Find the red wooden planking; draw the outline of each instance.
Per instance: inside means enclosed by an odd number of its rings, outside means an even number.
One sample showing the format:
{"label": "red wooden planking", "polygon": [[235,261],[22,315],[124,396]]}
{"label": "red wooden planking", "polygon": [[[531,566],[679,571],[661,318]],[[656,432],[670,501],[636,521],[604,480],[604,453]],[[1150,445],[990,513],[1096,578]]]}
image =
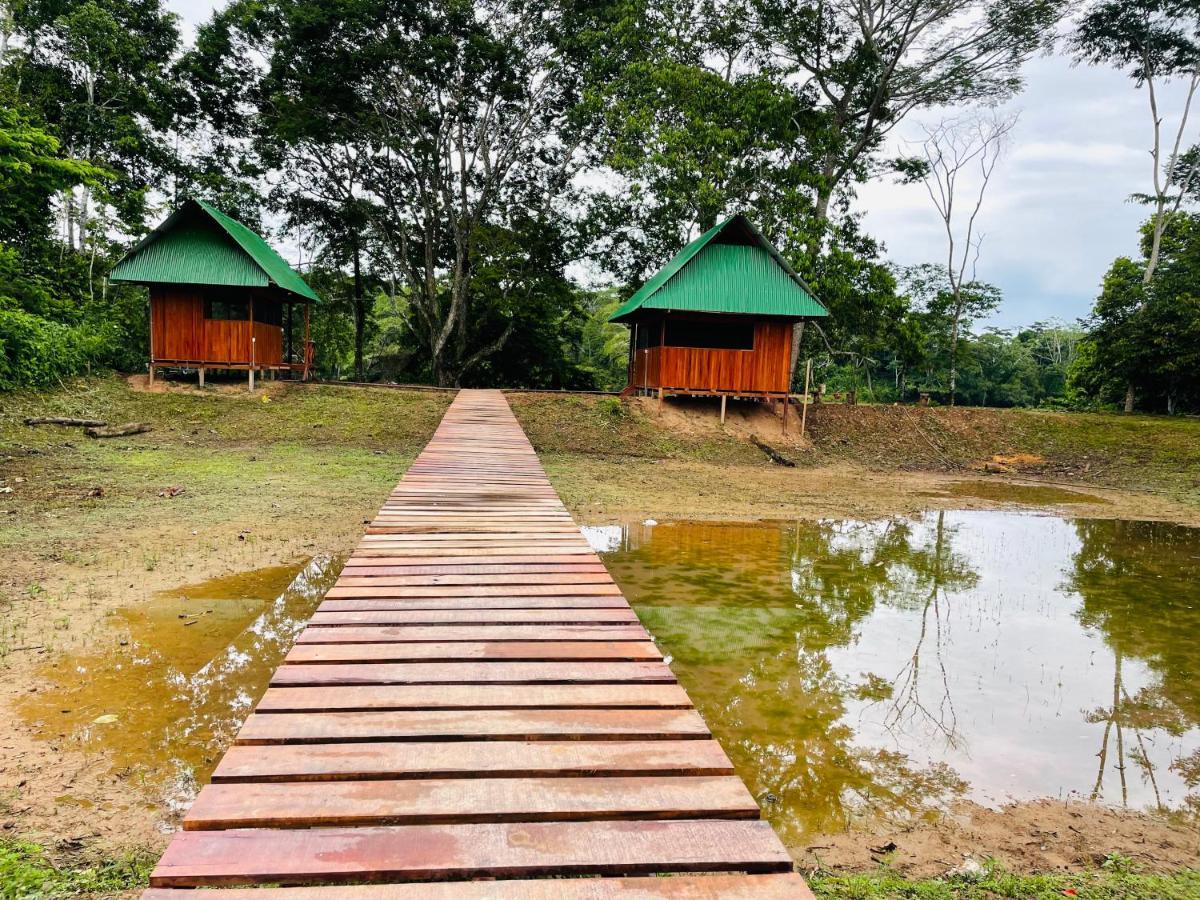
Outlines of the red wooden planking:
{"label": "red wooden planking", "polygon": [[336,743],[293,745],[235,745],[227,751],[212,776],[213,783],[264,781],[309,781],[423,778],[536,777],[581,777],[659,775],[728,775],[735,771],[727,756],[716,740],[580,741],[496,741]]}
{"label": "red wooden planking", "polygon": [[625,624],[638,622],[638,618],[630,607],[602,608],[598,609],[571,607],[539,609],[509,608],[453,609],[449,610],[412,608],[392,609],[375,608],[352,611],[333,611],[319,610],[310,618],[310,626],[389,625],[456,624],[554,624],[597,623]]}
{"label": "red wooden planking", "polygon": [[[576,529],[501,395],[496,392],[460,393],[431,441],[368,527],[367,533],[197,804],[186,833],[175,840],[154,876],[156,884],[278,883],[483,878],[503,896],[571,896],[586,883],[561,876],[596,874],[581,897],[609,897],[612,884],[640,891],[638,883],[606,876],[707,870],[786,871],[783,846],[760,823],[724,821],[757,815],[757,808],[594,552]],[[712,895],[713,879],[640,879],[654,896],[728,896],[767,882],[740,875]],[[522,893],[490,879],[553,875],[543,894]],[[804,897],[802,880],[787,876],[788,896]],[[468,896],[474,885],[458,882],[445,896]],[[718,836],[722,824],[744,827]]]}
{"label": "red wooden planking", "polygon": [[587,661],[658,660],[663,658],[656,645],[648,640],[641,641],[541,642],[527,642],[391,643],[296,644],[283,661],[287,664],[313,663],[318,664],[356,662],[400,662],[423,661],[457,662],[475,660],[537,661],[544,660]]}
{"label": "red wooden planking", "polygon": [[[766,875],[704,875],[700,876],[591,878],[424,883],[272,888],[227,888],[214,891],[210,900],[812,900],[813,896],[798,874],[770,874]],[[196,900],[195,894],[184,890],[151,888],[142,894],[142,900]]]}
{"label": "red wooden planking", "polygon": [[578,573],[452,574],[387,574],[371,575],[343,574],[336,584],[346,587],[386,587],[453,585],[459,586],[490,585],[569,585],[614,584],[607,572]]}
{"label": "red wooden planking", "polygon": [[399,597],[450,597],[459,596],[480,597],[521,595],[526,596],[588,596],[597,595],[620,596],[620,589],[612,582],[603,584],[470,586],[372,587],[333,587],[325,595],[330,598]]}
{"label": "red wooden planking", "polygon": [[734,776],[572,778],[430,779],[425,780],[212,785],[204,786],[183,822],[184,830],[213,830],[233,828],[299,828],[339,826],[430,824],[465,822],[515,822],[690,819],[758,819],[761,812],[741,780]]}
{"label": "red wooden planking", "polygon": [[490,877],[645,874],[659,872],[736,871],[766,873],[791,871],[792,862],[768,824],[762,821],[685,820],[673,821],[467,824],[285,830],[251,829],[181,832],[173,840],[149,878],[152,888],[263,883],[290,884],[408,879],[439,880]]}
{"label": "red wooden planking", "polygon": [[463,625],[377,626],[326,628],[306,628],[297,638],[298,643],[423,642],[484,641],[627,641],[650,640],[649,635],[641,625]]}
{"label": "red wooden planking", "polygon": [[555,708],[619,708],[623,707],[664,708],[688,708],[692,705],[685,691],[676,684],[621,683],[617,684],[548,684],[526,685],[517,691],[507,684],[440,685],[436,690],[424,685],[340,685],[336,686],[269,688],[256,708],[257,712],[316,711],[383,709],[403,710],[408,709]]}
{"label": "red wooden planking", "polygon": [[478,710],[466,715],[458,711],[342,712],[295,714],[251,714],[235,739],[241,744],[312,743],[389,740],[451,741],[456,740],[587,740],[702,739],[710,737],[704,722],[694,710],[648,710],[644,709],[590,710]]}
{"label": "red wooden planking", "polygon": [[637,682],[675,683],[675,676],[663,661],[605,661],[601,662],[555,661],[520,662],[500,661],[470,661],[463,662],[350,663],[292,664],[281,666],[272,677],[270,684],[274,686],[310,685],[397,685],[410,684],[433,685],[487,683],[526,684],[551,684]]}
{"label": "red wooden planking", "polygon": [[510,596],[481,598],[465,597],[439,598],[358,598],[326,600],[320,604],[317,611],[326,612],[367,611],[385,609],[407,610],[552,609],[576,608],[583,609],[630,609],[628,602],[622,596],[602,597],[518,597]]}

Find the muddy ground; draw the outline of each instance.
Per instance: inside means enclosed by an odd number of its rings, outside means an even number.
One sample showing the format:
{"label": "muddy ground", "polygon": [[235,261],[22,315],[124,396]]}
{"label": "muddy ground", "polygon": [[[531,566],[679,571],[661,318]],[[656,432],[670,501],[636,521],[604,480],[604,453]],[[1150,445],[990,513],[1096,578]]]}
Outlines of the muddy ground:
{"label": "muddy ground", "polygon": [[[79,658],[137,656],[129,648],[152,646],[186,655],[206,634],[222,650],[221,629],[207,628],[204,611],[181,600],[178,624],[168,616],[148,632],[139,624],[164,596],[187,596],[178,588],[223,576],[347,553],[357,542],[363,526],[436,424],[447,397],[394,391],[324,392],[275,385],[263,399],[181,389],[147,401],[120,384],[105,384],[91,397],[31,397],[5,410],[0,429],[0,513],[0,720],[9,724],[0,735],[0,829],[51,847],[97,853],[162,848],[181,815],[178,787],[164,788],[162,737],[120,706],[101,710],[93,693],[80,702],[71,700],[74,677],[82,698],[95,672],[77,672]],[[1026,504],[1079,516],[1152,518],[1200,524],[1200,509],[1167,492],[1138,492],[1089,481],[1034,480],[1016,463],[1008,473],[985,474],[989,456],[953,470],[882,470],[848,459],[811,458],[795,469],[769,464],[746,439],[753,426],[740,421],[713,443],[707,437],[708,422],[673,423],[664,453],[628,455],[543,446],[546,470],[578,519],[592,523],[637,517],[738,519],[897,516],[931,508],[990,508]],[[1196,865],[1200,840],[1194,822],[1043,800],[993,811],[968,803],[931,822],[819,836],[794,851],[800,864],[859,870],[883,861],[914,875],[940,874],[962,863],[965,854],[998,857],[1019,872],[1092,868],[1109,853],[1130,857],[1150,871]],[[154,433],[106,443],[19,424],[24,413],[108,411],[113,417],[153,420]],[[137,671],[116,681],[130,692],[116,701],[137,703]],[[121,733],[109,751],[94,739],[105,727]],[[144,736],[147,762],[131,764],[129,754]],[[209,762],[233,728],[206,749]],[[806,445],[795,441],[786,452],[803,455]],[[689,428],[692,443],[672,443]]]}

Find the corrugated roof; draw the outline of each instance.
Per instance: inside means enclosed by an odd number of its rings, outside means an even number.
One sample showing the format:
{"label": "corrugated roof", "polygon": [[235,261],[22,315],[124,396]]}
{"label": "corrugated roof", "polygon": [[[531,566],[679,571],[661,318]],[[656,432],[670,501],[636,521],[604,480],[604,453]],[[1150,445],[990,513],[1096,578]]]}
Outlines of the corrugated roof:
{"label": "corrugated roof", "polygon": [[720,223],[686,246],[612,315],[609,321],[621,321],[638,309],[654,309],[799,317],[819,317],[828,315],[827,311],[773,246],[740,213]]}
{"label": "corrugated roof", "polygon": [[256,233],[203,201],[188,200],[119,261],[108,277],[113,281],[257,287],[272,285],[304,299],[316,301],[320,298],[289,265]]}

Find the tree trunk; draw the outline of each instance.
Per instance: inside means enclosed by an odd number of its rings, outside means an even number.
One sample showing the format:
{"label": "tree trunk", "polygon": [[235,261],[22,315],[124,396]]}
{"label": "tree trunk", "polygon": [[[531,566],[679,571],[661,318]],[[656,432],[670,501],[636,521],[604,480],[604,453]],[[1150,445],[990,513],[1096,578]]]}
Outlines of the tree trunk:
{"label": "tree trunk", "polygon": [[803,337],[805,325],[804,319],[793,324],[793,328],[791,350],[789,374],[789,391],[794,383],[801,344]]}
{"label": "tree trunk", "polygon": [[1134,412],[1135,393],[1133,382],[1127,382],[1124,404],[1124,413],[1130,413]]}
{"label": "tree trunk", "polygon": [[959,318],[956,314],[952,329],[950,353],[949,388],[949,404],[951,407],[955,406],[956,398],[957,354],[957,348],[959,340]]}
{"label": "tree trunk", "polygon": [[357,240],[354,245],[353,260],[353,280],[355,331],[355,379],[360,382],[364,380],[363,356],[366,314],[362,281],[360,255]]}

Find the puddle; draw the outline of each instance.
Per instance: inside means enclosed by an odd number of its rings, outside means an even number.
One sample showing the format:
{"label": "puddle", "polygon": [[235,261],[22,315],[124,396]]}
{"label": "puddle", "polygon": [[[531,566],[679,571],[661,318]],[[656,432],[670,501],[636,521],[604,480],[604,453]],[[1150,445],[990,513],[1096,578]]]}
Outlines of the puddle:
{"label": "puddle", "polygon": [[118,610],[102,627],[91,650],[58,656],[38,674],[53,686],[22,698],[17,710],[37,736],[69,748],[101,755],[116,775],[144,784],[173,810],[184,810],[205,781],[307,619],[340,572],[342,560],[319,556],[302,565],[267,568],[160,592],[151,600]]}
{"label": "puddle", "polygon": [[816,832],[841,831],[856,820],[900,821],[932,815],[960,796],[995,807],[1009,800],[1076,797],[1132,808],[1200,809],[1200,530],[1160,523],[1072,519],[1000,511],[958,511],[900,519],[752,524],[677,523],[601,526],[585,529],[751,789],[789,844],[798,844]]}
{"label": "puddle", "polygon": [[1051,506],[1077,504],[1109,504],[1107,500],[1098,496],[1050,485],[1029,485],[1000,481],[973,480],[956,482],[935,494],[939,496],[966,497],[1001,503],[1029,506]]}

